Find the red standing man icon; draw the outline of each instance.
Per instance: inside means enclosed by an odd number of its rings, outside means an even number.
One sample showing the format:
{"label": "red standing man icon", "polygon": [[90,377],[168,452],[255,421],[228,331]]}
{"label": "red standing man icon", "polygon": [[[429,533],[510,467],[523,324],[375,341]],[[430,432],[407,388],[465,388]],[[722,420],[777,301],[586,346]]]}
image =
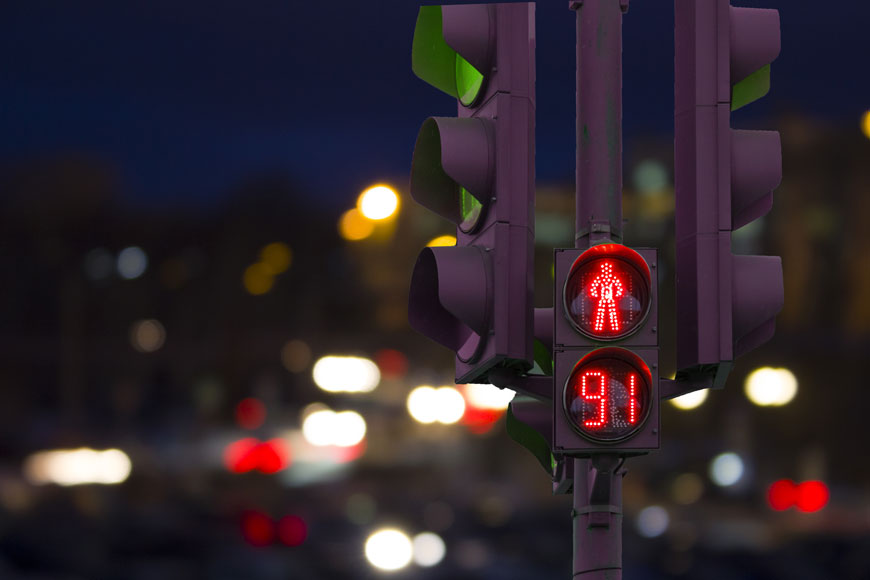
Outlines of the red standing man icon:
{"label": "red standing man icon", "polygon": [[599,298],[594,313],[594,332],[602,332],[609,325],[611,331],[616,332],[620,330],[619,319],[616,306],[616,300],[624,295],[624,290],[622,282],[613,272],[613,264],[607,260],[601,263],[601,271],[592,281],[588,288],[588,295],[594,298]]}

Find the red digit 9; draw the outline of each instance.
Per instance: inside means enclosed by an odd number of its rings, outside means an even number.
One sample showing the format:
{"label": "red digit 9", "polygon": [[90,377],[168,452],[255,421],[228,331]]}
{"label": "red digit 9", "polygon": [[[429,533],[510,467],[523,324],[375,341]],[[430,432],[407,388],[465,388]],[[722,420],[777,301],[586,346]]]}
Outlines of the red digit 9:
{"label": "red digit 9", "polygon": [[[584,420],[584,427],[598,428],[603,427],[607,421],[607,379],[605,374],[600,371],[586,371],[581,376],[581,395],[585,402],[597,402],[597,417]],[[596,378],[599,385],[597,394],[590,392],[590,377]]]}

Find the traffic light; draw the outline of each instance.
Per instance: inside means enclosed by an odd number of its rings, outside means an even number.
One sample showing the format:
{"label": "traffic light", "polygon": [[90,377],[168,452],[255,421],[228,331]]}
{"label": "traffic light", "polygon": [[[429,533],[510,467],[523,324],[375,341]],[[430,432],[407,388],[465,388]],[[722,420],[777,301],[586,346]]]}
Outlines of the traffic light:
{"label": "traffic light", "polygon": [[618,451],[622,454],[641,453],[659,447],[658,335],[657,330],[658,291],[655,273],[657,252],[654,248],[634,250],[617,243],[604,243],[585,249],[559,249],[555,250],[556,290],[555,303],[554,353],[553,440],[555,453],[579,456]]}
{"label": "traffic light", "polygon": [[730,112],[758,99],[769,91],[770,65],[780,51],[779,13],[775,10],[731,7],[728,0],[675,0],[675,159],[677,359],[678,377],[713,375],[713,385],[721,388],[735,358],[762,344],[774,335],[775,317],[783,305],[783,283],[780,257],[731,254],[731,232],[765,215],[772,207],[772,191],[781,181],[781,146],[778,132],[734,130],[730,126]]}
{"label": "traffic light", "polygon": [[458,100],[458,117],[431,117],[423,123],[415,144],[409,189],[414,200],[456,225],[457,246],[426,248],[421,252],[414,267],[409,295],[409,321],[413,328],[456,352],[456,383],[485,382],[488,371],[499,365],[526,370],[532,366],[533,317],[534,163],[534,3],[509,3],[420,7],[413,40],[412,65],[415,75]]}

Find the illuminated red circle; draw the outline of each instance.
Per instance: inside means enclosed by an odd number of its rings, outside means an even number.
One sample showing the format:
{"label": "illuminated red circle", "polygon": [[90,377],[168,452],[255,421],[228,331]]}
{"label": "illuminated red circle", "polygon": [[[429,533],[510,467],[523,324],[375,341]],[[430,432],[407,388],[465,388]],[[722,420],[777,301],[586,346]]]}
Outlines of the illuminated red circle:
{"label": "illuminated red circle", "polygon": [[273,542],[275,535],[275,528],[271,519],[265,514],[258,512],[251,511],[243,514],[241,523],[243,538],[250,544],[254,546],[267,546]]}
{"label": "illuminated red circle", "polygon": [[288,546],[298,546],[302,544],[307,537],[307,526],[305,522],[301,517],[293,515],[289,515],[280,519],[278,523],[278,536],[281,542]]}
{"label": "illuminated red circle", "polygon": [[787,479],[783,479],[775,482],[771,485],[768,491],[768,502],[771,508],[778,511],[783,511],[795,505],[797,498],[797,494],[798,488],[793,481]]}
{"label": "illuminated red circle", "polygon": [[574,328],[579,332],[593,339],[612,340],[622,338],[636,331],[647,317],[651,302],[651,277],[649,267],[637,252],[619,244],[603,244],[591,248],[578,257],[572,266],[565,285],[563,296],[565,313]]}
{"label": "illuminated red circle", "polygon": [[641,428],[649,414],[652,403],[651,386],[652,380],[649,368],[640,358],[627,350],[615,348],[606,348],[594,351],[577,363],[565,384],[563,404],[565,412],[573,428],[584,437],[599,442],[615,442],[628,438]]}
{"label": "illuminated red circle", "polygon": [[796,504],[798,510],[805,512],[813,512],[821,510],[828,502],[829,498],[829,492],[827,487],[822,481],[807,481],[802,483],[798,486]]}

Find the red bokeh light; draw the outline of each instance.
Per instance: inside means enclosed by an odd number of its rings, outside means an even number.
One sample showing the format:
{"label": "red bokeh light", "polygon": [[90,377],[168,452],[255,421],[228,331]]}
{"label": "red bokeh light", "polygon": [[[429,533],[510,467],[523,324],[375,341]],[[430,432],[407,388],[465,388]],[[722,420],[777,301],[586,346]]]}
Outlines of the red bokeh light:
{"label": "red bokeh light", "polygon": [[288,546],[299,546],[307,539],[307,525],[303,519],[294,515],[288,515],[280,519],[277,526],[279,540],[284,544]]}
{"label": "red bokeh light", "polygon": [[768,502],[772,509],[780,511],[795,507],[800,511],[808,513],[818,511],[827,505],[829,498],[829,491],[825,483],[820,481],[808,481],[797,484],[786,478],[773,483],[768,490]]}
{"label": "red bokeh light", "polygon": [[574,428],[581,434],[592,439],[602,441],[616,441],[631,435],[643,424],[651,405],[651,374],[644,362],[630,351],[612,348],[594,351],[578,362],[568,379],[564,394],[564,408]]}
{"label": "red bokeh light", "polygon": [[235,418],[238,425],[243,428],[248,429],[255,429],[261,426],[265,422],[266,414],[266,409],[264,404],[258,399],[250,397],[244,399],[237,404],[235,410]]}
{"label": "red bokeh light", "polygon": [[259,512],[251,511],[243,514],[241,524],[242,534],[246,542],[254,546],[262,547],[270,544],[274,541],[275,535],[275,527],[271,519],[266,515]]}
{"label": "red bokeh light", "polygon": [[375,361],[384,379],[399,379],[405,376],[408,368],[408,358],[401,352],[394,349],[381,349],[375,353]]}
{"label": "red bokeh light", "polygon": [[797,493],[796,506],[798,510],[805,512],[815,512],[821,510],[828,503],[829,497],[829,491],[826,485],[820,481],[807,481],[800,484]]}
{"label": "red bokeh light", "polygon": [[636,330],[645,319],[651,305],[650,292],[651,278],[649,268],[641,256],[635,251],[618,244],[604,244],[591,248],[582,254],[573,264],[564,289],[564,307],[569,319],[576,330],[589,337],[604,340],[621,338]]}
{"label": "red bokeh light", "polygon": [[270,474],[276,473],[286,468],[290,463],[290,453],[287,445],[282,439],[273,439],[265,442],[261,442],[255,438],[245,438],[234,442],[227,446],[224,455],[225,464],[229,470],[235,473],[245,473],[257,469],[263,473]]}
{"label": "red bokeh light", "polygon": [[792,481],[787,479],[783,479],[775,482],[771,485],[768,491],[768,502],[771,508],[778,511],[782,511],[794,506],[797,498],[797,485]]}
{"label": "red bokeh light", "polygon": [[489,432],[494,426],[501,416],[505,414],[505,410],[479,408],[471,405],[466,400],[466,408],[461,421],[473,434],[483,434]]}

